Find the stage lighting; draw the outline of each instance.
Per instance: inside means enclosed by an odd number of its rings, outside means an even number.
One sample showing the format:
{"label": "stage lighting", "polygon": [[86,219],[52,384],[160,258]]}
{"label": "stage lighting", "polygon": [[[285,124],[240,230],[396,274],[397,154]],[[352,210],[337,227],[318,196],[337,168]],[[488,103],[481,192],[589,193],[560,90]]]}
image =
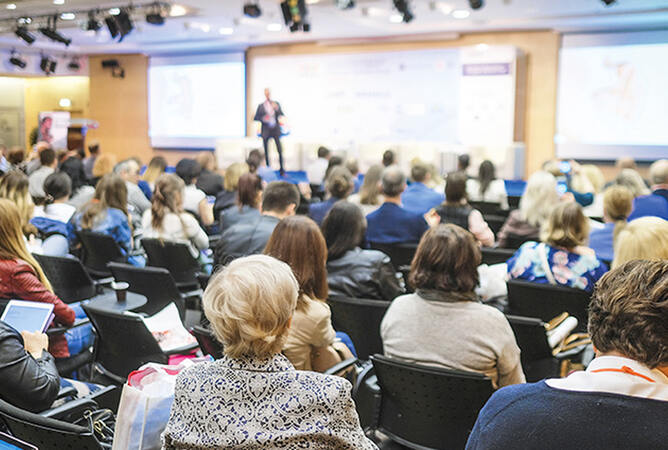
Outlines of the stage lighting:
{"label": "stage lighting", "polygon": [[96,17],[94,12],[90,11],[88,14],[88,20],[86,24],[85,29],[87,31],[92,31],[96,32],[102,28],[102,24],[100,22]]}
{"label": "stage lighting", "polygon": [[52,18],[50,17],[47,23],[47,25],[39,28],[39,32],[48,38],[53,41],[62,43],[68,46],[71,44],[72,40],[61,34],[56,30],[57,16],[53,16]]}
{"label": "stage lighting", "polygon": [[40,62],[40,67],[43,72],[47,75],[49,75],[55,72],[57,63],[56,60],[55,60],[48,56],[44,55],[42,55]]}
{"label": "stage lighting", "polygon": [[355,0],[336,0],[336,6],[340,9],[344,10],[346,9],[350,9],[354,8],[355,4]]}
{"label": "stage lighting", "polygon": [[612,5],[617,2],[616,1],[616,0],[602,0],[603,4],[607,7]]}
{"label": "stage lighting", "polygon": [[75,57],[69,62],[68,67],[68,69],[71,71],[79,71],[81,67],[80,64],[79,59],[76,57]]}
{"label": "stage lighting", "polygon": [[28,31],[27,27],[23,26],[18,26],[15,31],[16,36],[17,36],[28,44],[32,44],[36,39],[34,35]]}
{"label": "stage lighting", "polygon": [[26,61],[15,51],[13,50],[10,57],[9,62],[13,65],[18,67],[22,69],[25,69],[27,65]]}
{"label": "stage lighting", "polygon": [[408,23],[413,20],[414,16],[410,10],[408,0],[393,0],[394,6],[402,16],[403,23]]}
{"label": "stage lighting", "polygon": [[157,3],[152,6],[146,15],[146,22],[153,25],[163,25],[165,22],[165,16],[161,6]]}
{"label": "stage lighting", "polygon": [[113,40],[117,37],[119,33],[119,29],[115,19],[115,17],[110,15],[111,16],[107,16],[104,20],[106,24],[112,38]]}
{"label": "stage lighting", "polygon": [[483,7],[484,5],[484,0],[469,0],[469,2],[471,9],[476,10],[477,10]]}
{"label": "stage lighting", "polygon": [[306,32],[310,31],[310,25],[305,20],[307,13],[306,5],[304,0],[284,0],[280,5],[282,13],[286,25],[292,33],[300,30],[300,29]]}
{"label": "stage lighting", "polygon": [[119,42],[122,42],[125,36],[129,34],[134,28],[133,23],[128,11],[125,9],[121,9],[120,13],[115,16],[116,22],[117,23],[120,36]]}
{"label": "stage lighting", "polygon": [[246,2],[243,7],[243,11],[244,15],[245,15],[252,18],[256,18],[260,17],[262,13],[258,3],[256,2]]}

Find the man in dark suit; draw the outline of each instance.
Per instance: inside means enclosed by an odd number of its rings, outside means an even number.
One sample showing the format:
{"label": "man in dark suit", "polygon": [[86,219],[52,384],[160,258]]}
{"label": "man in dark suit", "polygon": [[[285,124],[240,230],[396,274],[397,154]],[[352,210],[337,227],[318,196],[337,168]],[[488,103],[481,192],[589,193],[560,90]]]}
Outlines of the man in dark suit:
{"label": "man in dark suit", "polygon": [[279,156],[280,170],[282,175],[284,171],[281,141],[280,143],[281,130],[279,121],[284,115],[279,103],[272,100],[270,89],[266,88],[264,92],[266,100],[258,106],[253,120],[262,122],[261,133],[263,141],[266,163],[269,168],[270,164],[269,159],[268,143],[270,139],[274,139]]}

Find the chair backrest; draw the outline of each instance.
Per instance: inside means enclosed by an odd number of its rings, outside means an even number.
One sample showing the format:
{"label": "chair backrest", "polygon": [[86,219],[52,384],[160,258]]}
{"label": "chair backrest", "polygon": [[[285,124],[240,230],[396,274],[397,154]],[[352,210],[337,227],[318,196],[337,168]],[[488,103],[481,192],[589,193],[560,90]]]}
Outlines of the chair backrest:
{"label": "chair backrest", "polygon": [[503,211],[501,207],[500,203],[495,202],[477,201],[469,201],[468,203],[474,208],[478,210],[483,216],[488,215],[503,215]]}
{"label": "chair backrest", "polygon": [[495,236],[501,229],[507,220],[507,216],[499,215],[484,215],[484,219]]}
{"label": "chair backrest", "polygon": [[183,243],[172,242],[151,238],[144,238],[141,242],[147,254],[148,259],[147,266],[161,267],[167,269],[174,279],[178,287],[193,286],[197,288],[198,284],[196,276],[201,270],[199,262],[193,257],[187,245]]}
{"label": "chair backrest", "polygon": [[88,428],[41,416],[18,408],[0,399],[0,421],[4,422],[11,434],[15,437],[35,446],[41,450],[60,450],[64,449],[91,450],[101,450],[102,447],[93,434]]}
{"label": "chair backrest", "polygon": [[159,267],[137,267],[127,264],[116,263],[112,262],[108,266],[115,280],[129,283],[129,290],[147,297],[147,303],[134,311],[143,312],[150,316],[154,315],[162,310],[171,303],[175,303],[182,318],[185,316],[185,302],[180,293],[173,278],[167,269]]}
{"label": "chair backrest", "polygon": [[508,198],[508,204],[510,209],[518,209],[521,198],[521,196],[518,196],[508,195],[507,200]]}
{"label": "chair backrest", "polygon": [[220,359],[223,355],[223,345],[216,339],[209,327],[197,325],[192,327],[190,331],[196,339],[200,348],[204,354],[211,355],[215,360]]}
{"label": "chair backrest", "polygon": [[547,339],[545,326],[545,322],[538,318],[523,317],[519,316],[505,315],[512,328],[518,345],[521,351],[521,355],[522,363],[529,362],[552,357],[552,352]]}
{"label": "chair backrest", "polygon": [[78,259],[69,257],[50,256],[37,254],[33,254],[45,273],[51,284],[56,295],[66,303],[71,303],[94,297],[97,293],[97,289],[92,279]]}
{"label": "chair backrest", "polygon": [[525,235],[523,236],[512,233],[508,233],[506,237],[506,241],[505,248],[512,249],[519,249],[525,242],[537,240],[537,236]]}
{"label": "chair backrest", "polygon": [[515,252],[515,250],[509,249],[483,247],[481,248],[482,258],[482,263],[489,265],[495,264],[502,263],[506,262]]}
{"label": "chair backrest", "polygon": [[586,331],[588,319],[588,307],[590,299],[590,294],[582,290],[564,286],[557,286],[510,279],[507,283],[508,293],[508,302],[510,314],[519,316],[539,318],[547,322],[562,313],[567,312],[578,320],[576,331]]}
{"label": "chair backrest", "polygon": [[380,324],[391,302],[379,300],[360,299],[343,297],[334,297],[327,300],[331,310],[332,323],[335,330],[347,333],[353,341],[359,359],[366,360],[374,353],[382,353],[383,349],[380,334]]}
{"label": "chair backrest", "polygon": [[77,233],[83,247],[82,260],[84,266],[93,276],[100,277],[107,277],[112,276],[106,264],[112,261],[117,262],[126,262],[128,257],[123,254],[121,249],[114,239],[108,235],[87,230],[80,230]]}
{"label": "chair backrest", "polygon": [[396,270],[399,271],[403,267],[410,266],[417,249],[418,243],[397,243],[391,244],[375,243],[371,242],[370,246],[372,249],[381,251],[389,256]]}
{"label": "chair backrest", "polygon": [[141,318],[137,316],[97,309],[88,305],[82,306],[98,334],[95,351],[95,361],[101,364],[108,370],[120,377],[127,377],[129,373],[147,362],[167,363],[168,358],[161,349],[154,337],[146,327]]}
{"label": "chair backrest", "polygon": [[477,418],[479,412],[494,391],[490,379],[482,374],[443,369],[405,363],[379,355],[373,355],[371,358],[381,391],[381,402],[378,428],[393,440],[408,447],[421,449],[464,448],[469,434]]}

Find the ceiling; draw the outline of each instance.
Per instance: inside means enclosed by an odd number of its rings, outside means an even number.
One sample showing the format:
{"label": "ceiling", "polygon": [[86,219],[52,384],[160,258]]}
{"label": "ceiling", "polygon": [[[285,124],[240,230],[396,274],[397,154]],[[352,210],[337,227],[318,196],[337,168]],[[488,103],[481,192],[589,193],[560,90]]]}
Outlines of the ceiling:
{"label": "ceiling", "polygon": [[[163,26],[149,25],[137,14],[134,31],[120,43],[113,42],[106,27],[96,33],[83,31],[81,27],[87,20],[86,13],[77,13],[74,20],[58,21],[58,30],[72,39],[69,52],[88,53],[142,52],[150,54],[219,51],[244,49],[250,46],[289,42],[351,40],[424,39],[456,37],[457,33],[525,29],[552,29],[560,32],[636,30],[665,28],[668,23],[668,0],[619,0],[607,8],[601,0],[486,0],[483,9],[472,11],[467,0],[409,0],[415,18],[409,23],[392,23],[398,18],[390,0],[357,0],[354,8],[340,11],[335,5],[335,0],[307,0],[311,33],[290,33],[283,23],[278,0],[258,0],[263,13],[258,19],[245,18],[241,12],[245,0],[179,0],[178,4],[186,7],[188,13],[181,17],[169,17]],[[128,5],[129,1],[55,0],[65,2],[56,6],[53,0],[0,0],[0,46],[26,50],[28,46],[13,35],[12,22],[2,20],[33,15],[83,11],[97,7],[106,12],[109,8]],[[38,40],[30,47],[41,50],[66,51],[62,44],[52,43],[38,33]],[[470,14],[465,18],[454,18],[453,10],[462,15]],[[11,2],[16,9],[6,9]],[[145,3],[139,0],[134,5]]]}

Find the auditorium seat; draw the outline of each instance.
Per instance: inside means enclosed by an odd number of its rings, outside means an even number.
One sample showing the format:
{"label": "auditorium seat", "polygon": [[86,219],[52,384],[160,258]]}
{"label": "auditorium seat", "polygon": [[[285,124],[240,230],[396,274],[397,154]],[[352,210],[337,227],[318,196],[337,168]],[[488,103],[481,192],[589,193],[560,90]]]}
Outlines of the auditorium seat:
{"label": "auditorium seat", "polygon": [[383,352],[382,342],[380,336],[380,324],[391,302],[379,300],[362,299],[343,297],[332,297],[327,300],[331,310],[332,324],[335,330],[347,333],[352,340],[360,360],[368,360],[370,355]]}
{"label": "auditorium seat", "polygon": [[193,257],[188,246],[183,243],[173,242],[150,238],[145,238],[140,242],[147,255],[147,266],[161,267],[167,269],[174,279],[179,290],[191,290],[200,288],[197,277],[201,270],[200,262]]}
{"label": "auditorium seat", "polygon": [[65,303],[72,303],[92,298],[98,294],[98,286],[93,280],[78,259],[69,257],[50,256],[38,254],[33,255],[45,273],[53,288],[55,294]]}
{"label": "auditorium seat", "polygon": [[112,262],[127,262],[127,257],[113,238],[108,235],[87,230],[79,230],[77,234],[82,245],[83,250],[82,257],[82,262],[87,271],[95,278],[107,278],[111,277],[111,273],[107,267],[107,263]]}
{"label": "auditorium seat", "polygon": [[482,259],[482,264],[493,265],[493,264],[504,263],[516,252],[510,249],[495,248],[485,247],[481,247]]}

